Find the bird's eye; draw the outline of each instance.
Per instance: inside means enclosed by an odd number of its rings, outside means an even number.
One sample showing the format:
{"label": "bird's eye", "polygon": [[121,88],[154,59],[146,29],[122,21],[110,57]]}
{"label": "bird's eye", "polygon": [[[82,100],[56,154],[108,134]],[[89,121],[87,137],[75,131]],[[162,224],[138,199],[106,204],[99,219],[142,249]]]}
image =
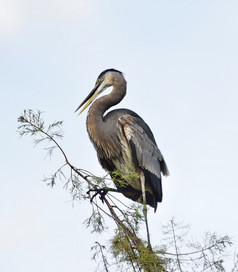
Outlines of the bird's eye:
{"label": "bird's eye", "polygon": [[99,85],[97,84],[101,84],[102,80],[101,79],[97,79],[97,80],[96,84]]}

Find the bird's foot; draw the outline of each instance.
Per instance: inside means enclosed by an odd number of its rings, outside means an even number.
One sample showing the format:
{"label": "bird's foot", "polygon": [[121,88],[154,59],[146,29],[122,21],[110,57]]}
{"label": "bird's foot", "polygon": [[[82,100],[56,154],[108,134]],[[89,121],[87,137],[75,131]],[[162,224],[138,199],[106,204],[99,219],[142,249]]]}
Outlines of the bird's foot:
{"label": "bird's foot", "polygon": [[[86,193],[88,194],[90,198],[90,202],[92,203],[94,198],[99,194],[101,196],[99,197],[101,200],[103,204],[104,202],[104,198],[105,196],[108,192],[108,190],[102,189],[91,189]],[[90,192],[95,192],[91,198],[90,193]]]}

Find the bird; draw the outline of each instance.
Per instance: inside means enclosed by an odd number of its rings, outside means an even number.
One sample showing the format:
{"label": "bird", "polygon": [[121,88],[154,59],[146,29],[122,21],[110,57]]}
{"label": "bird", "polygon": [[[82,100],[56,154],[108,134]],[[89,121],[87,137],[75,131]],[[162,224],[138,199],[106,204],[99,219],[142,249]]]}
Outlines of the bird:
{"label": "bird", "polygon": [[[169,171],[163,156],[156,143],[155,139],[151,130],[144,120],[136,113],[128,109],[118,109],[106,112],[110,108],[118,104],[125,97],[127,89],[127,83],[123,73],[118,70],[111,68],[101,72],[96,81],[95,87],[93,89],[74,112],[80,110],[79,115],[90,105],[91,105],[88,111],[86,124],[89,137],[96,149],[99,162],[104,169],[110,174],[118,191],[131,200],[153,207],[155,213],[157,208],[157,204],[162,202],[162,178],[161,173],[165,176],[169,176]],[[96,99],[99,95],[111,86],[113,90],[109,93]]]}

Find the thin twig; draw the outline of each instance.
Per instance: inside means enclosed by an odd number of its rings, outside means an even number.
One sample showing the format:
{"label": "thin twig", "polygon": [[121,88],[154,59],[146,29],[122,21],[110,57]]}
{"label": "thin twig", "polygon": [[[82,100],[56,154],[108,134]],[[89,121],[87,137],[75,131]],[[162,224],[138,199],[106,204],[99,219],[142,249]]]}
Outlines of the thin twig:
{"label": "thin twig", "polygon": [[178,248],[177,246],[175,233],[173,220],[171,220],[171,223],[173,236],[175,248],[178,266],[180,271],[183,272],[181,266],[179,256]]}
{"label": "thin twig", "polygon": [[109,272],[107,268],[107,262],[105,257],[103,253],[102,247],[100,243],[96,241],[95,243],[99,245],[97,246],[99,246],[103,261],[105,270],[107,272]]}

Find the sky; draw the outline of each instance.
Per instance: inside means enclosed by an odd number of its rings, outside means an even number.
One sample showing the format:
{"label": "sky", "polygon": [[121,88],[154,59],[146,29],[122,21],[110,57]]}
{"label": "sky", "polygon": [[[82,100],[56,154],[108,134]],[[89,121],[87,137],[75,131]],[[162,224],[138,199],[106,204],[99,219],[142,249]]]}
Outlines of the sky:
{"label": "sky", "polygon": [[114,68],[124,72],[128,84],[127,95],[118,107],[128,108],[138,113],[150,126],[168,165],[171,175],[163,179],[164,197],[155,215],[151,210],[149,216],[152,244],[159,244],[161,240],[161,226],[174,217],[179,221],[191,224],[192,236],[200,240],[206,230],[223,235],[229,234],[238,244],[237,192],[238,132],[237,120],[238,106],[238,2],[217,0],[183,1],[142,1],[74,0],[60,1],[0,0],[0,63],[1,119],[2,129],[0,144],[1,148],[0,233],[0,271],[37,272],[43,271],[60,272],[93,271],[98,266],[91,258],[92,254],[90,250],[96,240],[106,245],[109,233],[101,235],[92,234],[83,223],[92,211],[88,200],[72,204],[70,193],[59,182],[53,190],[42,182],[43,177],[54,173],[64,162],[60,153],[56,152],[51,159],[45,158],[44,146],[33,146],[31,137],[21,139],[17,133],[17,119],[24,109],[43,110],[45,119],[48,123],[63,119],[65,136],[61,143],[71,162],[79,168],[87,169],[99,177],[105,174],[98,163],[95,150],[88,138],[85,125],[86,113],[77,116],[74,111],[94,86],[97,76],[105,69]]}

